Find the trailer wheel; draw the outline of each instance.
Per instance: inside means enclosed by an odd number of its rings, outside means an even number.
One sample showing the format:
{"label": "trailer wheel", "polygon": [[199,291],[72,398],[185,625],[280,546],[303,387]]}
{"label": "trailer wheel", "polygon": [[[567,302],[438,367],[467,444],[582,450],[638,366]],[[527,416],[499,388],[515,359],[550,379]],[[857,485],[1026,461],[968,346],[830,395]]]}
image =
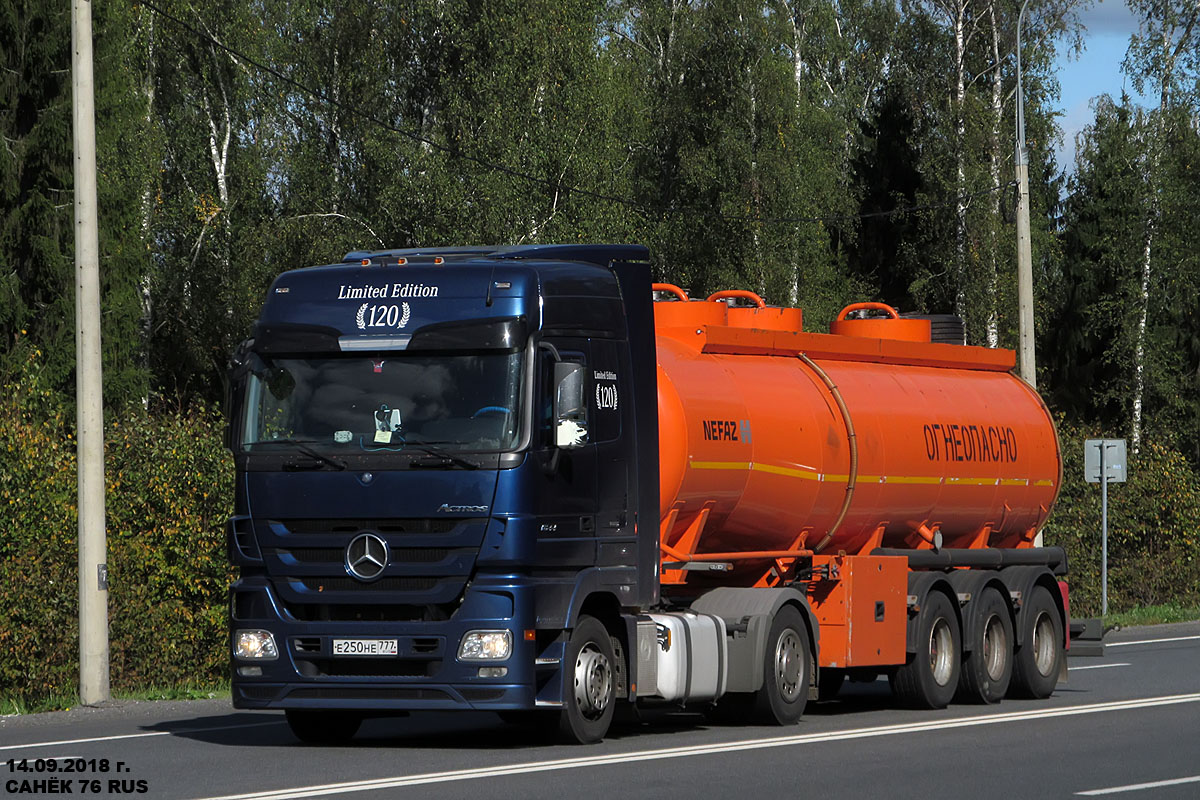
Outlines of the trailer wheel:
{"label": "trailer wheel", "polygon": [[754,715],[760,722],[768,724],[790,725],[799,721],[805,708],[809,690],[811,662],[807,628],[799,611],[792,605],[782,607],[775,616],[768,635],[764,663],[763,686],[755,695]]}
{"label": "trailer wheel", "polygon": [[908,658],[906,664],[895,670],[889,677],[894,692],[904,705],[922,708],[942,708],[948,705],[955,693],[959,681],[961,652],[959,623],[949,600],[941,591],[930,591],[918,616],[917,651]]}
{"label": "trailer wheel", "polygon": [[1015,697],[1034,698],[1039,699],[1049,697],[1055,688],[1064,655],[1062,622],[1055,603],[1049,591],[1043,586],[1037,586],[1033,590],[1021,614],[1022,646],[1016,651],[1013,678],[1010,694]]}
{"label": "trailer wheel", "polygon": [[303,709],[286,709],[285,714],[287,722],[293,734],[302,742],[314,744],[340,744],[348,742],[357,733],[362,721],[362,715],[353,712]]}
{"label": "trailer wheel", "polygon": [[998,590],[990,587],[981,592],[978,600],[967,607],[968,613],[972,615],[972,628],[975,636],[970,653],[964,661],[959,684],[958,697],[968,702],[996,703],[1003,699],[1009,688],[1013,671],[1013,627],[1007,604]]}
{"label": "trailer wheel", "polygon": [[609,633],[599,621],[589,616],[581,616],[573,631],[567,647],[563,665],[567,672],[563,708],[559,722],[560,735],[565,742],[583,744],[599,742],[608,731],[614,712],[616,670],[615,659]]}

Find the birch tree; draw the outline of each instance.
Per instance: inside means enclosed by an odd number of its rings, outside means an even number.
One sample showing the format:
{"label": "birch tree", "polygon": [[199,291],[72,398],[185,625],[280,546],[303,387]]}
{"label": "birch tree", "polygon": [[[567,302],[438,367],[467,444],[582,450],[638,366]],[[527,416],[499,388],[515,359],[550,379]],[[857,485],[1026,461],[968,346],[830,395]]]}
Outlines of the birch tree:
{"label": "birch tree", "polygon": [[1151,293],[1155,243],[1161,221],[1163,181],[1161,166],[1163,150],[1169,134],[1168,123],[1173,106],[1196,98],[1196,81],[1200,76],[1200,4],[1193,0],[1131,0],[1130,6],[1140,18],[1140,30],[1133,39],[1124,65],[1139,92],[1149,88],[1156,90],[1158,106],[1152,125],[1145,166],[1147,202],[1142,236],[1141,271],[1134,366],[1134,384],[1130,416],[1130,434],[1133,453],[1140,451],[1143,424],[1143,405],[1146,388],[1146,356],[1148,315],[1152,304]]}

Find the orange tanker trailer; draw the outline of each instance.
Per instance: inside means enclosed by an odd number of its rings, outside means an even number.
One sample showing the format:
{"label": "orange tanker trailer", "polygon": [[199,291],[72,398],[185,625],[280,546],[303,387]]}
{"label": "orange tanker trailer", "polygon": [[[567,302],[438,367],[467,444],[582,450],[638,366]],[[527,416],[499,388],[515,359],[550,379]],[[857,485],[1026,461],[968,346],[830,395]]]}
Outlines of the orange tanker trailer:
{"label": "orange tanker trailer", "polygon": [[[1039,697],[1049,694],[1062,671],[1065,589],[1051,574],[1065,572],[1065,557],[1055,548],[1032,548],[1061,484],[1061,457],[1054,424],[1040,397],[1013,373],[1013,351],[931,342],[930,320],[903,318],[882,303],[855,304],[842,311],[829,334],[803,333],[800,309],[772,308],[751,292],[729,290],[695,302],[676,286],[655,284],[660,300],[654,304],[657,351],[660,470],[660,544],[663,594],[704,610],[714,587],[804,586],[820,639],[811,643],[827,694],[848,674],[888,672],[899,695],[915,705],[942,706],[955,694],[993,703],[1010,691]],[[886,315],[850,319],[854,311]],[[954,653],[966,652],[960,672]]]}

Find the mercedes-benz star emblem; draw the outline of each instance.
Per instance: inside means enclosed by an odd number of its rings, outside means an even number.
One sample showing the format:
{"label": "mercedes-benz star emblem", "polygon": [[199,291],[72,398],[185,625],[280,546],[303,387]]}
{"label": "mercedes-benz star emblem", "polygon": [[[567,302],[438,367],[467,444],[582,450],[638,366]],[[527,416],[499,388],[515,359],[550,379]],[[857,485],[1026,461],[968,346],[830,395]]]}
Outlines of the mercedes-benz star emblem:
{"label": "mercedes-benz star emblem", "polygon": [[361,533],[352,540],[346,549],[345,566],[351,575],[363,581],[373,581],[381,576],[388,562],[388,546],[383,539],[372,533]]}

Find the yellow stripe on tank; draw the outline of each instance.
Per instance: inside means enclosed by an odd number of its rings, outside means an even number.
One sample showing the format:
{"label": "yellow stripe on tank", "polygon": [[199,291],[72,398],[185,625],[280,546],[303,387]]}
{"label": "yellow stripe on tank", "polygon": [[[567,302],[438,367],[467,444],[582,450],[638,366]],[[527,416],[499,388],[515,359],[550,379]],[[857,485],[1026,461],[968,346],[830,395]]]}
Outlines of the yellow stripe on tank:
{"label": "yellow stripe on tank", "polygon": [[[1031,484],[1031,479],[1022,478],[915,476],[890,476],[858,475],[858,483],[881,483],[919,485],[1003,486],[1027,486]],[[849,474],[825,474],[814,471],[754,462],[690,461],[690,469],[737,471],[756,471],[788,477],[823,482],[844,482],[849,480]],[[1044,479],[1032,482],[1033,487],[1053,487],[1055,482]]]}
{"label": "yellow stripe on tank", "polygon": [[902,484],[918,484],[922,485],[941,484],[943,479],[939,476],[885,476],[887,483]]}

